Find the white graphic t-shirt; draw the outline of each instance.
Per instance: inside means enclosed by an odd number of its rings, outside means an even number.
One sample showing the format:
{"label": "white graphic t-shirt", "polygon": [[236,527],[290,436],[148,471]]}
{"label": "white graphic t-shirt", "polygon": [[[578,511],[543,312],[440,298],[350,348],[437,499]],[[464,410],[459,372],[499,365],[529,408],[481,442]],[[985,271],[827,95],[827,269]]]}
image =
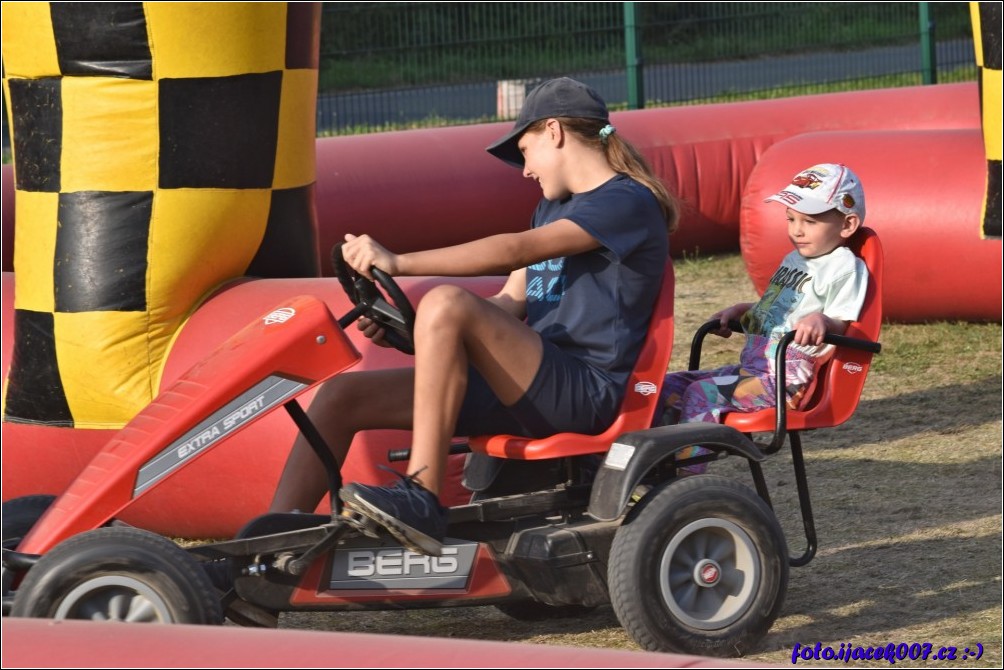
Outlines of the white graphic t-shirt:
{"label": "white graphic t-shirt", "polygon": [[[841,246],[821,257],[805,258],[795,250],[788,254],[772,277],[762,297],[741,319],[746,333],[765,336],[771,339],[770,356],[777,341],[801,319],[814,312],[821,312],[834,320],[853,321],[858,318],[864,300],[868,282],[868,272],[864,262],[846,247]],[[792,345],[808,355],[824,361],[833,351],[832,345],[810,346]]]}

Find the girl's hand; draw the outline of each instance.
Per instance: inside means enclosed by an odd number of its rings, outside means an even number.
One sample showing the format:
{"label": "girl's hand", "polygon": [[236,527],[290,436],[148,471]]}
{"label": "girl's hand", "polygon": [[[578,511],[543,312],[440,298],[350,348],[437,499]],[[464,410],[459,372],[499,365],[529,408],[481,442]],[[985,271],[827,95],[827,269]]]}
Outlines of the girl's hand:
{"label": "girl's hand", "polygon": [[391,345],[384,340],[385,330],[369,318],[365,317],[360,317],[357,322],[357,326],[360,331],[376,345],[384,347],[391,347]]}
{"label": "girl's hand", "polygon": [[342,250],[343,257],[348,265],[361,275],[372,281],[374,281],[370,271],[373,265],[392,276],[398,275],[398,256],[390,252],[374,240],[368,235],[357,236],[350,234],[346,234]]}

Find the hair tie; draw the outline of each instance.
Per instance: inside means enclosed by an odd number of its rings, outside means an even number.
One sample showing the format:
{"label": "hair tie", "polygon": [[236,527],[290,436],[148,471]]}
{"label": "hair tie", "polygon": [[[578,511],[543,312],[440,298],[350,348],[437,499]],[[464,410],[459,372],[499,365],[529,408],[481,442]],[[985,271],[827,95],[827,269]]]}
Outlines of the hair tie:
{"label": "hair tie", "polygon": [[615,127],[609,124],[600,129],[599,133],[602,143],[606,144],[609,137],[611,135],[616,131]]}

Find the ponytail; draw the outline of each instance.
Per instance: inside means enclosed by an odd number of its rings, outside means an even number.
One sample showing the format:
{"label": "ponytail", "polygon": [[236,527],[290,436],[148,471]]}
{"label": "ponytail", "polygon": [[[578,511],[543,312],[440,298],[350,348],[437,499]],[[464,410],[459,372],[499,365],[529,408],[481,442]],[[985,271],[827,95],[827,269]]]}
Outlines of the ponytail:
{"label": "ponytail", "polygon": [[[680,207],[678,199],[669,193],[662,181],[656,176],[645,159],[631,143],[621,138],[614,127],[605,121],[593,119],[561,117],[557,119],[566,130],[576,135],[578,139],[588,146],[603,151],[609,164],[614,171],[628,176],[647,187],[654,195],[666,220],[668,233],[672,233],[678,228]],[[528,130],[537,128],[533,124]]]}
{"label": "ponytail", "polygon": [[654,173],[644,158],[631,143],[613,134],[604,143],[604,149],[608,162],[615,171],[627,175],[646,186],[655,196],[666,219],[668,232],[673,233],[677,229],[679,221],[679,204],[677,199],[670,194],[662,182]]}

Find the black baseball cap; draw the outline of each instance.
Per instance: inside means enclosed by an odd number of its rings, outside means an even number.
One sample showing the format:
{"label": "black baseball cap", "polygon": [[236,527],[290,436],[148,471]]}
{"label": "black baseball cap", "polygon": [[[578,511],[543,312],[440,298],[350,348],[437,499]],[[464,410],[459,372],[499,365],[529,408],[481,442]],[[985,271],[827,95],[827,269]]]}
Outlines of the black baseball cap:
{"label": "black baseball cap", "polygon": [[513,128],[509,133],[488,147],[487,151],[498,158],[516,167],[523,168],[524,160],[518,148],[519,138],[531,124],[542,119],[560,117],[585,118],[609,121],[609,114],[605,102],[597,92],[587,85],[567,77],[563,77],[544,82],[532,90],[527,96]]}

